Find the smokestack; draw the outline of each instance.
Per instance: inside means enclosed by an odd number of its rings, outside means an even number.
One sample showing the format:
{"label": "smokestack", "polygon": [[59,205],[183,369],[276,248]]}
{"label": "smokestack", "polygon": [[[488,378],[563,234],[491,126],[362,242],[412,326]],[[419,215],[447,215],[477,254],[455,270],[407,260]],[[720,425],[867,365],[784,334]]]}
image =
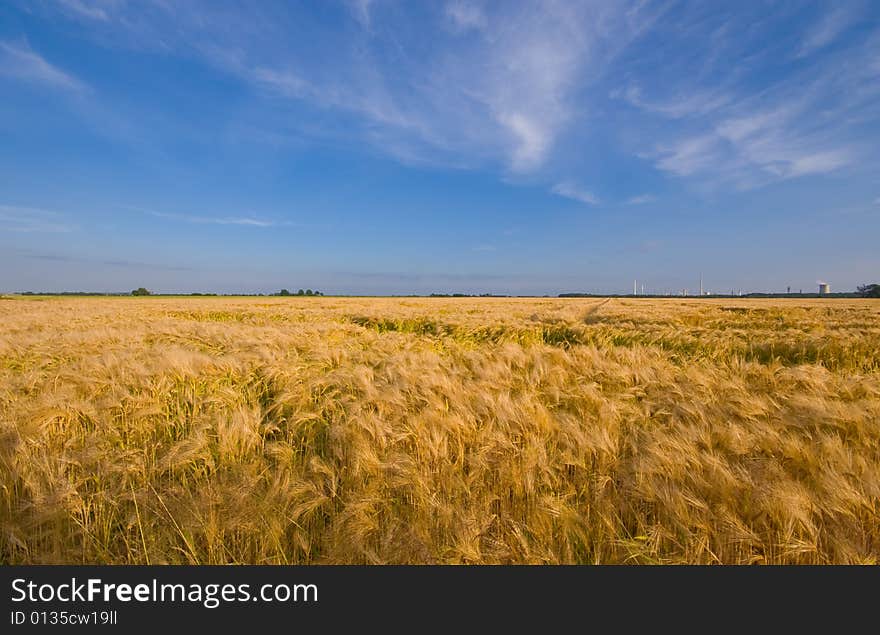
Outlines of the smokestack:
{"label": "smokestack", "polygon": [[703,296],[704,294],[703,281],[703,277],[701,272],[700,277],[700,296]]}
{"label": "smokestack", "polygon": [[634,280],[633,289],[633,294],[634,296],[637,295],[637,280]]}

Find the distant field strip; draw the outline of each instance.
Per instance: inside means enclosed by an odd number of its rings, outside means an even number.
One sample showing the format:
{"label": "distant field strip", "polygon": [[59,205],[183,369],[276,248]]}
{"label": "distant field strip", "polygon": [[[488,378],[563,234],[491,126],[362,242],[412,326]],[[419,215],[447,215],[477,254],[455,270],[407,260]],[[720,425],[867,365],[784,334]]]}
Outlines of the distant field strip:
{"label": "distant field strip", "polygon": [[880,560],[880,301],[843,300],[387,298],[8,298],[0,306],[0,558],[5,563],[876,563]]}

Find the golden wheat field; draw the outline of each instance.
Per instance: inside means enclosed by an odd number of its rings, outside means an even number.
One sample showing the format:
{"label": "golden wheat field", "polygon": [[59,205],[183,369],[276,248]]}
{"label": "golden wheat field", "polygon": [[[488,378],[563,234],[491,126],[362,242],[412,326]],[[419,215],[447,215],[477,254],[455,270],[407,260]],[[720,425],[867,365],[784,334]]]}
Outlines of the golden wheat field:
{"label": "golden wheat field", "polygon": [[3,563],[876,563],[880,558],[880,302],[856,300],[369,298],[9,298],[0,299],[0,520]]}

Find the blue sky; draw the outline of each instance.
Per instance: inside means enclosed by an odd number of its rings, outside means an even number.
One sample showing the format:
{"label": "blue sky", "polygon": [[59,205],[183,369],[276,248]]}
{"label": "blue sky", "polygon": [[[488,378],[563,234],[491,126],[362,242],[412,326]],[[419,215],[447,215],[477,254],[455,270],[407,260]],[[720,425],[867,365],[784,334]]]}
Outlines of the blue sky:
{"label": "blue sky", "polygon": [[628,292],[635,278],[653,293],[698,288],[700,272],[712,291],[805,289],[825,279],[838,291],[880,279],[880,4],[868,1],[822,2],[485,2],[458,0],[419,3],[390,0],[256,3],[95,0],[9,0],[0,5],[0,290],[126,290],[143,285],[157,291],[263,292],[310,287],[333,293],[477,292],[548,295],[567,291]]}

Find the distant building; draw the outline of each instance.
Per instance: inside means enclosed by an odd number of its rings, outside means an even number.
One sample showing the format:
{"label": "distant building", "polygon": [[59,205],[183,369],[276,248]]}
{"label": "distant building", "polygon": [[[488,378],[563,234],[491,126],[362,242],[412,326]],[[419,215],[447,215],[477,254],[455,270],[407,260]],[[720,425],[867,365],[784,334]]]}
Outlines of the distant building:
{"label": "distant building", "polygon": [[818,293],[821,295],[827,295],[831,293],[830,285],[831,284],[827,283],[822,282],[824,283],[819,283],[818,289]]}

